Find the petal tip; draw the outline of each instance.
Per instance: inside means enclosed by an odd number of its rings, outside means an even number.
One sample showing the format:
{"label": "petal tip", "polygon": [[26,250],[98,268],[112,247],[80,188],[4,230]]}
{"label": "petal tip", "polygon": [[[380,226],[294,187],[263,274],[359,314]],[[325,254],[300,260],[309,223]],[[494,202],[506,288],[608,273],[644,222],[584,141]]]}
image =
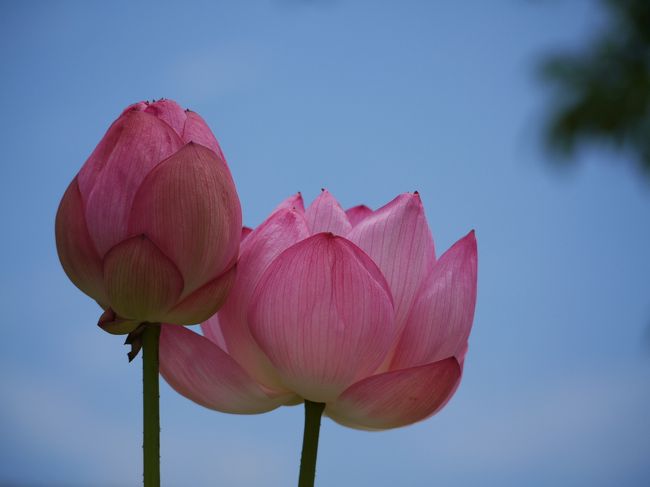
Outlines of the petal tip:
{"label": "petal tip", "polygon": [[460,239],[458,243],[468,247],[470,252],[476,253],[477,247],[477,242],[474,228],[472,230],[461,239]]}
{"label": "petal tip", "polygon": [[385,205],[385,207],[391,207],[395,205],[403,205],[403,207],[408,208],[417,209],[418,212],[424,213],[423,205],[420,194],[417,190],[413,192],[408,192],[402,193],[395,197],[392,201]]}

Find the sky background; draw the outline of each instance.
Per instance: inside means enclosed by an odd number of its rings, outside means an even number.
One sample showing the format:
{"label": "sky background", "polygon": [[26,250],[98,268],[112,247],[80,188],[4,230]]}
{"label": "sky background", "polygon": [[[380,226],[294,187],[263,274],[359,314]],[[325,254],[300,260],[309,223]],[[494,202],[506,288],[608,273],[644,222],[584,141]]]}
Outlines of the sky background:
{"label": "sky background", "polygon": [[[463,383],[450,404],[437,416],[407,428],[375,433],[350,430],[324,418],[318,461],[317,486],[429,487],[524,486],[644,487],[650,484],[650,184],[624,162],[627,156],[598,147],[582,151],[572,169],[559,170],[542,149],[540,131],[549,96],[534,74],[539,60],[547,53],[583,45],[603,22],[595,2],[578,0],[402,1],[359,0],[203,2],[20,2],[0,2],[0,133],[1,147],[0,330],[0,486],[138,486],[141,478],[141,364],[127,362],[123,338],[107,335],[96,326],[101,309],[68,281],[57,259],[53,231],[56,208],[66,187],[122,108],[137,100],[169,97],[203,115],[221,142],[239,191],[246,225],[256,226],[285,196],[300,190],[309,202],[325,186],[347,207],[364,202],[376,209],[401,192],[420,190],[439,254],[474,227],[480,248],[478,302]],[[161,382],[162,476],[164,486],[288,486],[296,484],[302,433],[303,407],[284,408],[259,416],[226,415],[198,407]]]}

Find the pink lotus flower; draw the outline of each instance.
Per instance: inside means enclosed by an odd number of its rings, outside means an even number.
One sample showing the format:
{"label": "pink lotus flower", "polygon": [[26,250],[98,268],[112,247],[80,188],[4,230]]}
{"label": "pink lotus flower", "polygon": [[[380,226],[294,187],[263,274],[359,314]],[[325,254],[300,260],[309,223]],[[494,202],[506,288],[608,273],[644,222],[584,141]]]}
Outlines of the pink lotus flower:
{"label": "pink lotus flower", "polygon": [[106,311],[100,322],[106,330],[115,333],[130,333],[142,322],[164,322],[184,325],[204,321],[216,311],[224,300],[234,280],[241,228],[241,209],[234,184],[219,145],[208,127],[198,114],[184,110],[170,99],[153,103],[141,102],[128,107],[112,125],[69,186],[60,204],[56,219],[56,239],[59,256],[65,272],[75,285],[98,302]]}
{"label": "pink lotus flower", "polygon": [[477,254],[474,233],[470,232],[436,260],[433,241],[418,194],[403,194],[375,212],[362,205],[345,211],[326,190],[305,211],[300,195],[287,199],[252,233],[244,232],[236,281],[228,299],[219,313],[201,325],[205,337],[186,329],[164,325],[161,336],[161,374],[181,394],[206,407],[229,413],[258,413],[305,400],[327,404],[325,413],[341,424],[362,429],[384,429],[402,426],[424,419],[444,406],[459,384],[475,307]]}

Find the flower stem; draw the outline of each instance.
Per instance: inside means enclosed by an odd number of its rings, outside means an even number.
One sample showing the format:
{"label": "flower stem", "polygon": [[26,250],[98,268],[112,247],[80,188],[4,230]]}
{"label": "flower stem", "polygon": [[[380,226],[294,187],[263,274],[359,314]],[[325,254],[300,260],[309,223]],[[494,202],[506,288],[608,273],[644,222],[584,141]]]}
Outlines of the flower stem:
{"label": "flower stem", "polygon": [[160,444],[159,435],[160,431],[159,410],[159,340],[161,328],[159,324],[148,323],[145,328],[142,336],[143,344],[143,450],[144,472],[144,487],[160,487]]}
{"label": "flower stem", "polygon": [[314,487],[317,455],[321,418],[323,412],[325,407],[325,403],[312,402],[305,399],[305,417],[303,443],[300,468],[299,487]]}

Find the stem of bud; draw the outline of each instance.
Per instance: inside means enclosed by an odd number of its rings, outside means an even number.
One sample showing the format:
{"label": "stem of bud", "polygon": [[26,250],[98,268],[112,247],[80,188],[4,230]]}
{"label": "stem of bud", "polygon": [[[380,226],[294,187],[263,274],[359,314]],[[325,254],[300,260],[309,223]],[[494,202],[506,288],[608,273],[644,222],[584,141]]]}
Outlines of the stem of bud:
{"label": "stem of bud", "polygon": [[161,328],[159,324],[147,323],[142,335],[143,351],[143,448],[144,474],[144,487],[160,487],[160,443],[159,436],[160,432],[159,409],[159,340]]}

